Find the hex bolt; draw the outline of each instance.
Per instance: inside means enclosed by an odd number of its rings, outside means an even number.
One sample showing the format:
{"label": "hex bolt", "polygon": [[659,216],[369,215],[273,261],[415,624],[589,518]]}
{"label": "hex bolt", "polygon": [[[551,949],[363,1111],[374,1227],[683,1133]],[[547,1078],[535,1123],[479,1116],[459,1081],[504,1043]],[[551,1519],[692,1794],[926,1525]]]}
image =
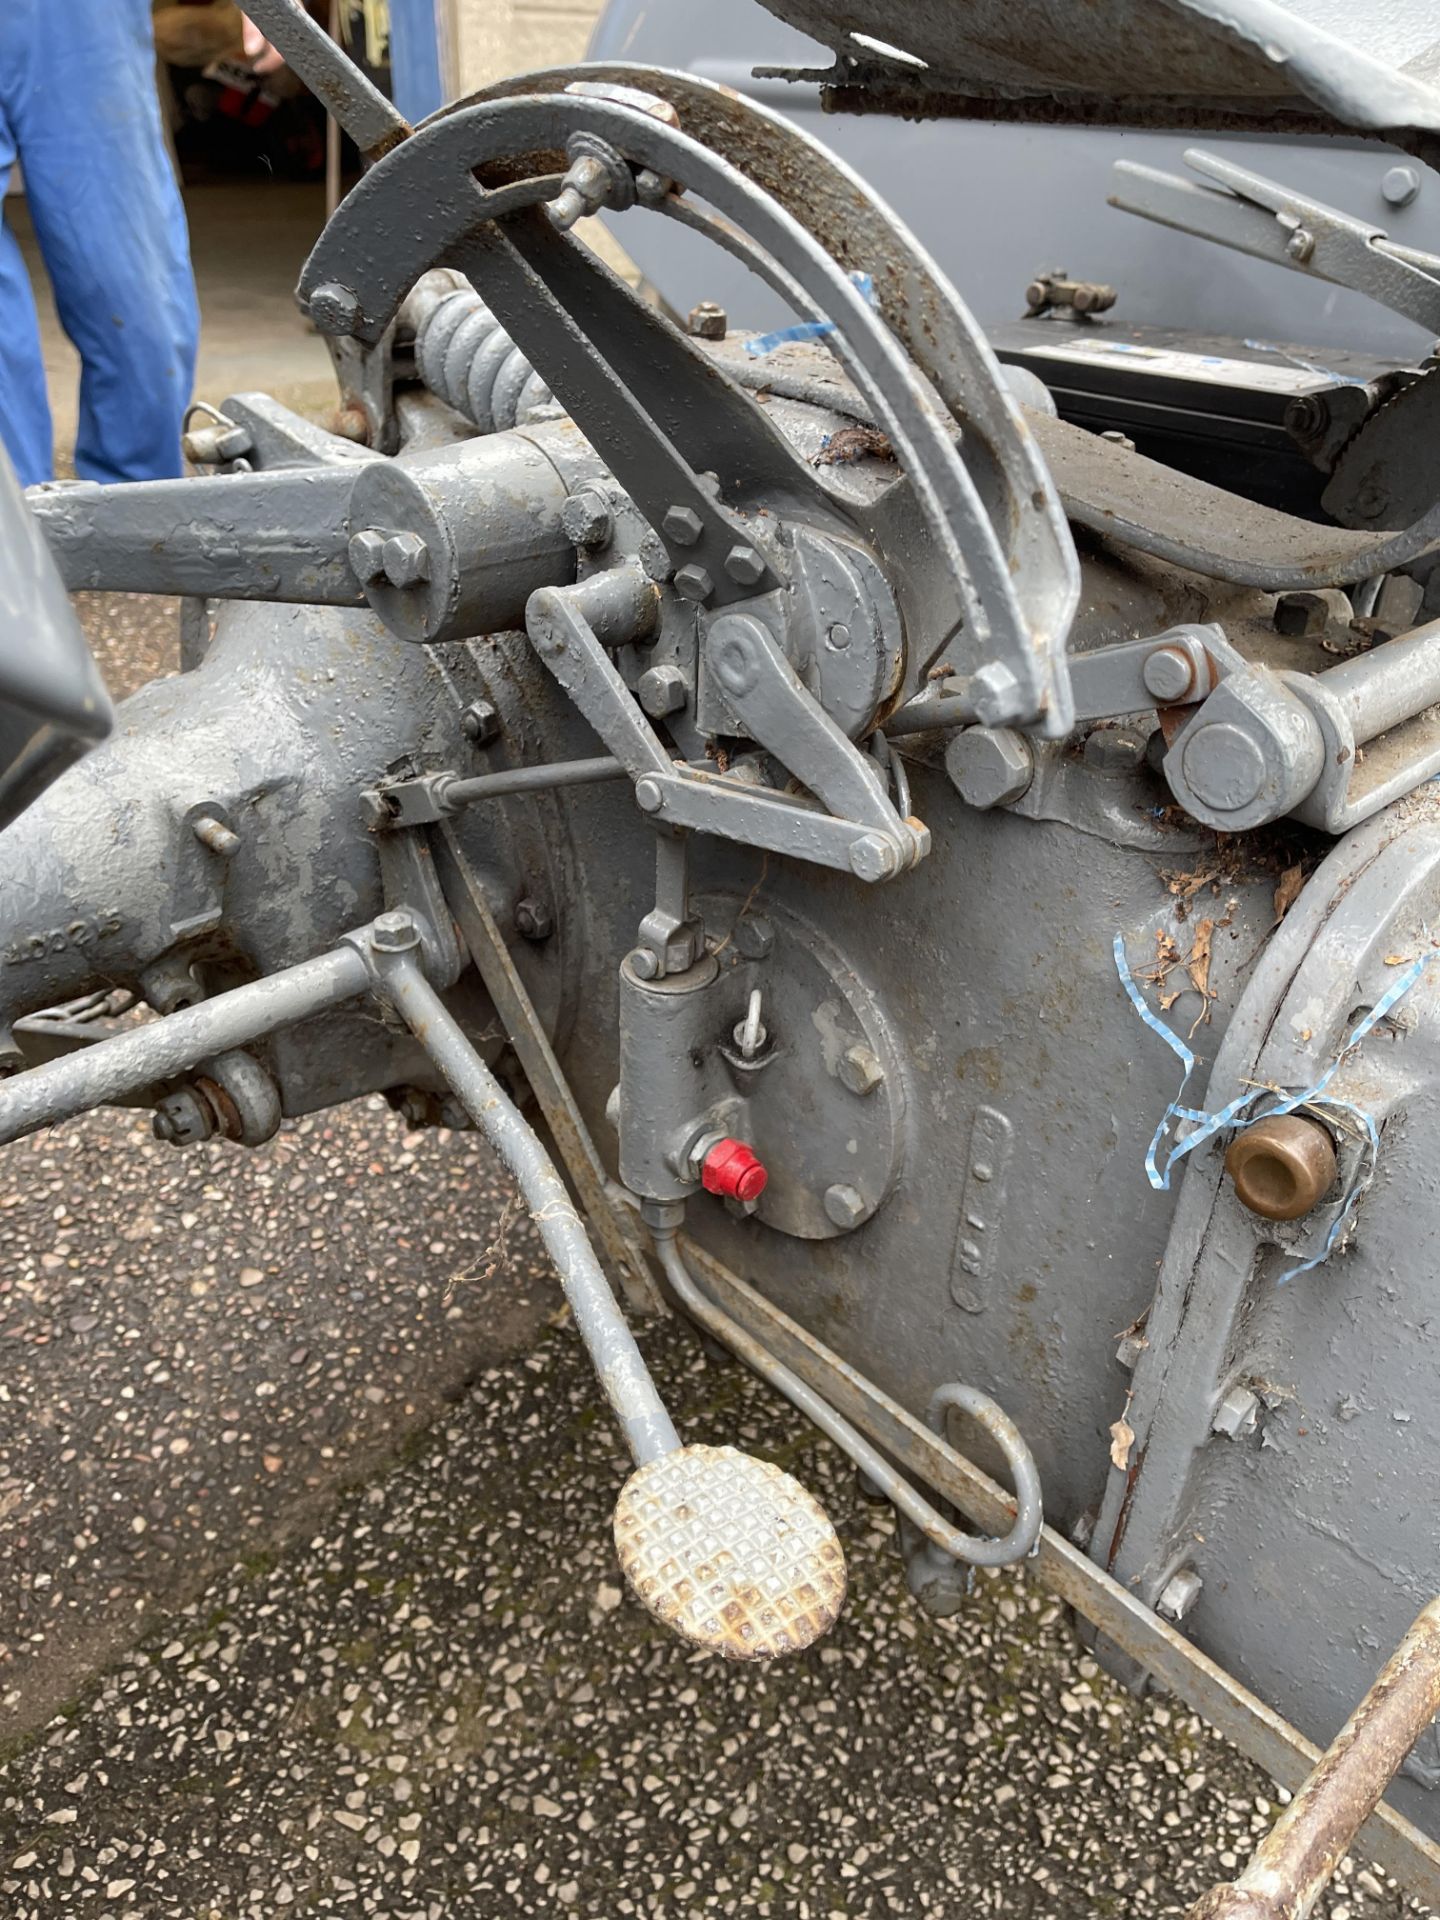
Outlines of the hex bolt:
{"label": "hex bolt", "polygon": [[412,948],[419,943],[419,932],[413,919],[408,913],[388,911],[378,915],[371,926],[372,943],[377,950],[387,952],[402,952]]}
{"label": "hex bolt", "polygon": [[682,598],[697,603],[704,603],[712,597],[714,590],[713,578],[704,567],[694,563],[688,563],[676,572],[673,583],[675,590]]}
{"label": "hex bolt", "polygon": [[1088,768],[1106,777],[1120,777],[1134,773],[1144,763],[1148,736],[1134,728],[1100,727],[1091,732],[1084,743],[1084,762]]}
{"label": "hex bolt", "polygon": [[763,577],[765,572],[765,561],[757,549],[747,544],[738,544],[731,547],[725,558],[724,569],[729,578],[737,584],[748,586],[756,585]]}
{"label": "hex bolt", "polygon": [[1200,726],[1186,736],[1182,754],[1184,776],[1201,802],[1223,812],[1235,812],[1254,801],[1264,786],[1267,770],[1264,751],[1245,729],[1231,721],[1216,720]]}
{"label": "hex bolt", "polygon": [[566,535],[577,547],[588,550],[604,546],[612,536],[613,516],[609,503],[592,487],[582,487],[565,499],[561,511],[561,524]]}
{"label": "hex bolt", "polygon": [[868,882],[874,882],[891,877],[896,872],[899,862],[898,851],[891,842],[878,833],[860,835],[848,848],[849,863],[852,871],[857,877]]}
{"label": "hex bolt", "polygon": [[1190,1613],[1199,1597],[1203,1584],[1201,1576],[1192,1568],[1179,1569],[1168,1581],[1156,1601],[1156,1611],[1178,1625]]}
{"label": "hex bolt", "polygon": [[774,932],[772,924],[766,916],[752,912],[743,915],[735,927],[734,942],[739,952],[748,959],[757,960],[768,958],[774,948]]}
{"label": "hex bolt", "polygon": [[1384,200],[1392,207],[1400,208],[1410,205],[1417,197],[1421,188],[1421,176],[1415,167],[1404,165],[1398,165],[1388,169],[1382,178],[1381,189]]}
{"label": "hex bolt", "polygon": [[708,339],[723,339],[728,329],[728,317],[725,309],[714,301],[705,300],[698,303],[690,310],[687,321],[687,331],[691,336]]}
{"label": "hex bolt", "polygon": [[1229,1389],[1219,1403],[1212,1418],[1212,1432],[1232,1438],[1243,1438],[1254,1432],[1259,1421],[1260,1403],[1255,1393],[1242,1384]]}
{"label": "hex bolt", "polygon": [[548,938],[553,930],[553,918],[547,905],[543,901],[527,895],[516,904],[514,917],[517,930],[527,941],[540,942]]}
{"label": "hex bolt", "polygon": [[486,744],[497,736],[500,730],[500,718],[497,708],[488,700],[482,699],[467,704],[462,710],[460,716],[461,730],[467,738],[478,745]]}
{"label": "hex bolt", "polygon": [[352,334],[360,318],[359,300],[352,290],[338,283],[326,283],[315,290],[309,301],[309,316],[318,331],[329,336],[340,336]]}
{"label": "hex bolt", "polygon": [[1323,638],[1333,623],[1347,627],[1354,614],[1347,595],[1335,588],[1287,592],[1277,595],[1273,619],[1276,631],[1288,637],[1307,638]]}
{"label": "hex bolt", "polygon": [[638,551],[642,569],[648,578],[657,584],[663,584],[669,581],[674,573],[674,566],[664,542],[653,530],[648,530],[641,539]]}
{"label": "hex bolt", "polygon": [[696,512],[687,506],[673,504],[666,509],[662,519],[662,530],[666,538],[674,544],[687,547],[697,544],[703,531],[703,524]]}
{"label": "hex bolt", "polygon": [[652,718],[661,718],[685,708],[688,700],[688,688],[684,674],[674,665],[663,665],[648,669],[640,677],[636,689],[639,702],[644,712]]}
{"label": "hex bolt", "polygon": [[1013,671],[1002,663],[991,661],[982,665],[973,676],[969,690],[979,721],[988,726],[998,726],[1015,718],[1021,690],[1019,682]]}
{"label": "hex bolt", "polygon": [[870,1094],[883,1083],[885,1076],[883,1067],[877,1055],[868,1045],[856,1044],[846,1049],[839,1062],[838,1076],[843,1085],[851,1092],[862,1097]]}
{"label": "hex bolt", "polygon": [[1166,645],[1155,648],[1145,659],[1142,668],[1142,677],[1146,690],[1161,704],[1171,704],[1181,700],[1191,691],[1195,676],[1193,662],[1181,647]]}
{"label": "hex bolt", "polygon": [[422,536],[409,530],[393,535],[385,541],[383,552],[384,572],[391,585],[398,589],[408,589],[427,582],[430,577],[430,556],[428,547]]}
{"label": "hex bolt", "polygon": [[960,799],[973,808],[983,810],[1009,805],[1023,796],[1033,781],[1034,757],[1030,743],[1016,731],[1006,728],[970,727],[957,732],[945,748],[945,768]]}
{"label": "hex bolt", "polygon": [[356,532],[349,541],[347,551],[349,563],[362,585],[369,585],[382,578],[385,571],[385,549],[388,536],[375,528]]}
{"label": "hex bolt", "polygon": [[824,1209],[828,1218],[835,1226],[848,1231],[859,1225],[867,1210],[863,1197],[855,1187],[845,1183],[836,1183],[827,1188],[823,1198]]}

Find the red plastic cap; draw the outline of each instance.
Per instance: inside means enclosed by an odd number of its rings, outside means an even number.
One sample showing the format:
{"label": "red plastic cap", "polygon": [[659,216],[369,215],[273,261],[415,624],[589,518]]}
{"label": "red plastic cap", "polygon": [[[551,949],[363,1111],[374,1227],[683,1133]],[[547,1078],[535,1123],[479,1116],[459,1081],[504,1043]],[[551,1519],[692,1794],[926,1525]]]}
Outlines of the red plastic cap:
{"label": "red plastic cap", "polygon": [[767,1170],[747,1145],[728,1136],[716,1143],[705,1155],[701,1168],[702,1185],[706,1191],[748,1203],[758,1200],[768,1182]]}

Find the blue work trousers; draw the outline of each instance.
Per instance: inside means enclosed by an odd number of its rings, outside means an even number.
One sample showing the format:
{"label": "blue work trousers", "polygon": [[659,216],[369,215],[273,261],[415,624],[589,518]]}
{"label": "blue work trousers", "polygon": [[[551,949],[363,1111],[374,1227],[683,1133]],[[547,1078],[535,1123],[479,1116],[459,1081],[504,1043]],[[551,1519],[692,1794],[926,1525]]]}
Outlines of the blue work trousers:
{"label": "blue work trousers", "polygon": [[[75,467],[81,478],[107,481],[170,477],[181,472],[180,428],[191,393],[199,325],[184,210],[164,139],[156,90],[150,0],[0,0],[0,196],[18,157],[28,204],[63,326],[82,360]],[[53,441],[35,303],[15,233],[0,225],[0,434],[25,485],[51,477]]]}

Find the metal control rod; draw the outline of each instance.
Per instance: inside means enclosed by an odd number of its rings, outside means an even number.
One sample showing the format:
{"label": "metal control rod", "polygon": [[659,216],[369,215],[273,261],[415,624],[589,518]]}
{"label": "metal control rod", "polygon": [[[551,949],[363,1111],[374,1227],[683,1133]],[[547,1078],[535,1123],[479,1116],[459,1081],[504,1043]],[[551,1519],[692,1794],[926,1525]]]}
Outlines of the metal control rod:
{"label": "metal control rod", "polygon": [[365,992],[371,983],[365,959],[354,946],[345,945],[279,972],[16,1075],[0,1085],[0,1145],[185,1073],[210,1056],[245,1046],[270,1033]]}
{"label": "metal control rod", "polygon": [[565,1186],[537,1136],[507,1096],[424,975],[419,958],[419,929],[412,915],[393,913],[380,916],[373,930],[372,958],[382,989],[444,1077],[469,1116],[494,1147],[519,1184],[558,1273],[571,1313],[638,1466],[678,1449],[682,1444],[649,1374],[637,1344],[617,1304]]}
{"label": "metal control rod", "polygon": [[687,1312],[826,1434],[852,1460],[943,1554],[971,1565],[1006,1566],[1025,1558],[1038,1540],[1044,1517],[1038,1472],[1029,1449],[1015,1425],[995,1402],[975,1389],[957,1386],[946,1389],[948,1404],[959,1406],[979,1422],[1002,1450],[1015,1482],[1016,1510],[1014,1523],[1003,1537],[976,1536],[950,1524],[878,1450],[820,1394],[805,1383],[706,1294],[688,1268],[673,1225],[650,1224],[656,1252],[670,1286]]}
{"label": "metal control rod", "polygon": [[1342,702],[1357,743],[1363,744],[1440,702],[1440,620],[1417,628],[1326,670],[1319,678],[1325,690]]}
{"label": "metal control rod", "polygon": [[1371,1688],[1270,1831],[1237,1881],[1211,1890],[1191,1910],[1188,1920],[1304,1920],[1421,1733],[1440,1711],[1440,1602],[1437,1598],[1423,1610]]}

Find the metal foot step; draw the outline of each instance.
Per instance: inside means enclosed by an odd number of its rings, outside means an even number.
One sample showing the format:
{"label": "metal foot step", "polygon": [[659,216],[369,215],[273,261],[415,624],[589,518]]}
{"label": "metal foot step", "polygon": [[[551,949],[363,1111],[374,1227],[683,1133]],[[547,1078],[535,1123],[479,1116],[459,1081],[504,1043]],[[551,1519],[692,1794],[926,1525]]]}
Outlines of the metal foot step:
{"label": "metal foot step", "polygon": [[846,1592],[845,1562],[838,1535],[818,1501],[784,1470],[731,1447],[696,1444],[665,1453],[637,1468],[623,1487],[615,1512],[614,1533],[622,1571],[642,1604],[661,1622],[691,1642],[733,1660],[760,1660],[801,1651],[823,1636],[838,1618]]}

